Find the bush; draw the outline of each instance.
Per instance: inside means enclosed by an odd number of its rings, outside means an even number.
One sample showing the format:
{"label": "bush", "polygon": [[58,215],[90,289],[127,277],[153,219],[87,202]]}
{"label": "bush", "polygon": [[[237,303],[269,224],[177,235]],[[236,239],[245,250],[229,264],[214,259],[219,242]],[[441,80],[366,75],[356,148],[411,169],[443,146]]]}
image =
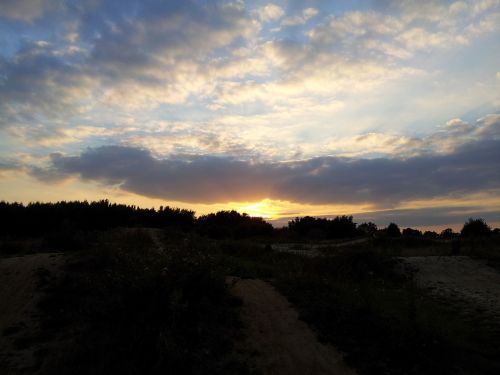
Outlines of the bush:
{"label": "bush", "polygon": [[168,253],[160,253],[146,231],[121,231],[105,238],[94,249],[76,257],[68,264],[65,277],[41,304],[47,318],[44,323],[45,330],[51,334],[72,333],[64,347],[45,367],[47,374],[158,374],[163,373],[202,374],[245,373],[245,369],[232,356],[232,332],[239,324],[234,302],[227,289],[223,275],[218,274],[210,257],[189,248],[169,249]]}
{"label": "bush", "polygon": [[461,231],[461,235],[464,237],[476,237],[489,236],[491,233],[491,229],[482,218],[474,219],[470,218],[464,225]]}
{"label": "bush", "polygon": [[386,229],[386,235],[390,237],[397,237],[401,236],[401,232],[400,229],[397,224],[393,223],[390,223]]}

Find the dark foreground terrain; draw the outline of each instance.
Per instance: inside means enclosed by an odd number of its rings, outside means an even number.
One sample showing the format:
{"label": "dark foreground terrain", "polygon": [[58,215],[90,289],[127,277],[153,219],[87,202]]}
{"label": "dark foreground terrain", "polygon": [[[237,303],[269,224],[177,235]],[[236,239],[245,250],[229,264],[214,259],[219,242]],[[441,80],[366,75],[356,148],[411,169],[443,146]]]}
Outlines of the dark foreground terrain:
{"label": "dark foreground terrain", "polygon": [[500,283],[498,238],[462,240],[461,256],[451,256],[451,241],[377,239],[304,241],[293,244],[276,238],[216,239],[180,230],[118,228],[105,230],[80,231],[60,237],[3,238],[0,262],[0,374],[291,374],[496,374],[500,373]]}

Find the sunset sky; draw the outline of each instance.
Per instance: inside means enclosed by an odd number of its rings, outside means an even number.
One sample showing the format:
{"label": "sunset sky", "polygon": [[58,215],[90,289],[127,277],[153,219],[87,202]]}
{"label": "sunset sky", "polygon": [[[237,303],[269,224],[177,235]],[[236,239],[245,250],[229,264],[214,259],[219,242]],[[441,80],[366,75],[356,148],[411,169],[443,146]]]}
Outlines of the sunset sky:
{"label": "sunset sky", "polygon": [[147,207],[167,205],[193,209],[199,214],[233,208],[283,223],[295,216],[353,214],[356,222],[371,220],[382,226],[393,220],[404,227],[459,228],[468,217],[483,217],[491,226],[500,226],[500,0],[440,1],[424,0],[318,1],[111,0],[0,0],[0,200],[25,202],[104,199]]}

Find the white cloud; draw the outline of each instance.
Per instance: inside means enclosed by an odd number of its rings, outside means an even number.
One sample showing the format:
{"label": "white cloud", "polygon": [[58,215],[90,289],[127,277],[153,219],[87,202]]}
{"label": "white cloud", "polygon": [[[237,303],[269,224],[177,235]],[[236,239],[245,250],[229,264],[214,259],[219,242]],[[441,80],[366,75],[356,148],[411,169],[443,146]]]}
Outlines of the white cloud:
{"label": "white cloud", "polygon": [[[148,3],[129,14],[111,11],[69,20],[58,37],[24,44],[13,56],[0,58],[0,121],[25,144],[53,146],[79,142],[91,144],[94,138],[105,138],[166,152],[234,154],[241,152],[275,160],[332,152],[357,153],[359,147],[380,153],[398,149],[400,142],[413,152],[425,141],[395,131],[425,132],[445,118],[462,115],[455,108],[480,108],[485,102],[498,104],[495,75],[500,80],[500,72],[488,70],[489,82],[481,87],[474,84],[483,77],[468,78],[470,72],[447,73],[445,60],[422,59],[420,55],[458,47],[465,49],[480,35],[497,30],[500,23],[494,1],[485,1],[472,13],[473,1],[458,1],[452,4],[435,1],[399,2],[387,11],[349,11],[319,18],[295,30],[284,30],[270,38],[264,22],[278,21],[283,25],[303,25],[320,13],[316,8],[302,9],[288,17],[280,6],[270,3],[255,11],[244,7],[243,2],[223,2],[192,9],[194,3],[180,1],[151,10]],[[184,122],[185,128],[180,133],[166,132],[111,133],[99,123],[114,126],[128,116],[137,120],[134,126],[141,127],[148,121],[174,118]],[[217,132],[228,136],[209,142]],[[100,12],[105,3],[95,2],[95,10]],[[94,125],[86,130],[77,126],[82,123]],[[354,137],[363,134],[364,143]],[[459,78],[462,83],[452,86]],[[483,113],[493,112],[488,107]]]}
{"label": "white cloud", "polygon": [[423,28],[415,27],[404,31],[395,39],[401,42],[410,50],[430,49],[435,47],[440,48],[450,48],[456,45],[465,45],[468,43],[468,39],[463,35],[457,35],[445,32],[429,32]]}
{"label": "white cloud", "polygon": [[298,15],[285,18],[281,23],[281,26],[295,26],[304,24],[310,19],[315,16],[319,13],[317,9],[313,8],[307,8],[303,10],[301,15]]}
{"label": "white cloud", "polygon": [[279,6],[275,4],[271,3],[268,4],[258,9],[257,12],[258,16],[261,21],[266,22],[274,21],[281,18],[285,13],[283,9]]}
{"label": "white cloud", "polygon": [[306,20],[307,20],[317,15],[320,12],[315,8],[307,8],[303,10],[303,15]]}

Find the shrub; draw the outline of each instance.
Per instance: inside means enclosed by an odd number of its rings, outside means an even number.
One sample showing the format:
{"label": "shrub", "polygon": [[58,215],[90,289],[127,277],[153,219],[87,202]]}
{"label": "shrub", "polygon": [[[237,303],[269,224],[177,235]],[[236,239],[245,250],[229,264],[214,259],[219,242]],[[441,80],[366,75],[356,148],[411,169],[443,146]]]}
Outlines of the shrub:
{"label": "shrub", "polygon": [[386,232],[387,236],[392,237],[397,237],[401,236],[401,233],[400,229],[397,224],[393,223],[390,223],[386,229]]}
{"label": "shrub", "polygon": [[474,237],[489,236],[491,233],[491,229],[482,218],[474,219],[470,217],[464,225],[461,231],[461,235],[465,237]]}

